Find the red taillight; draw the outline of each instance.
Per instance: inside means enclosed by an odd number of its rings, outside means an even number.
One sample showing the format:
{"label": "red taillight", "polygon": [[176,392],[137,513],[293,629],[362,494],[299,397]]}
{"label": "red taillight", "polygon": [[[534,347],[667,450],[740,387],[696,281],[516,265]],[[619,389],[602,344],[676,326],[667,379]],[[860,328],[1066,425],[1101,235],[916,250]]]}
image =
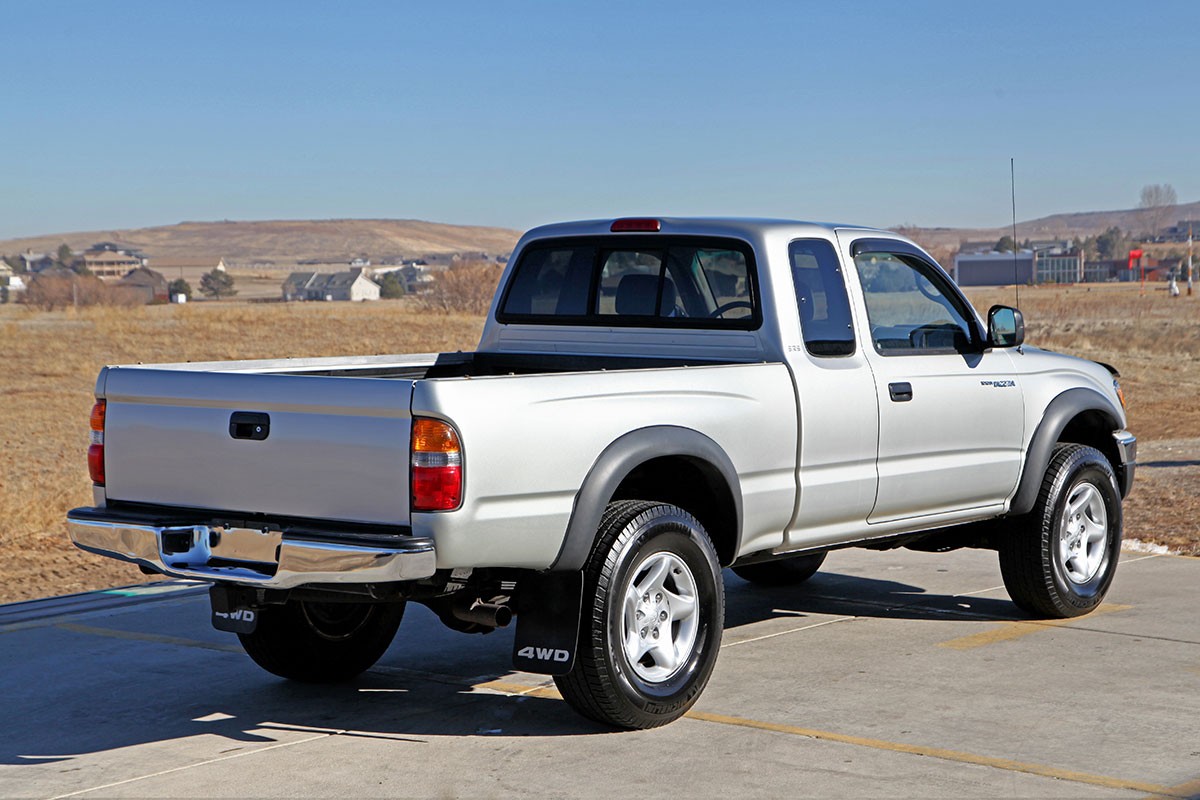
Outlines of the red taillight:
{"label": "red taillight", "polygon": [[457,509],[462,503],[462,454],[458,437],[453,427],[444,421],[426,418],[414,418],[412,428],[411,451],[411,473],[412,511],[440,511]]}
{"label": "red taillight", "polygon": [[87,452],[87,457],[90,477],[94,484],[101,486],[105,485],[104,452],[104,434],[106,410],[106,400],[98,400],[93,407],[90,417],[91,442]]}
{"label": "red taillight", "polygon": [[610,232],[659,232],[661,229],[661,220],[654,218],[622,218],[614,221],[610,228]]}

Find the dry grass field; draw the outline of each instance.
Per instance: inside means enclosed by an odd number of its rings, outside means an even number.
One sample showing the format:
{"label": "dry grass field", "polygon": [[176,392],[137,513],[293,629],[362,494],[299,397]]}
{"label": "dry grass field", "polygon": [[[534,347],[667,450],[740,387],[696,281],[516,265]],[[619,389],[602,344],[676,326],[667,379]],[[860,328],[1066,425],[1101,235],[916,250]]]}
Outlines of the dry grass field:
{"label": "dry grass field", "polygon": [[144,580],[137,568],[77,552],[65,538],[65,510],[92,502],[85,460],[89,416],[97,371],[106,364],[300,356],[357,355],[473,349],[482,327],[482,318],[417,312],[400,300],[365,304],[333,303],[256,304],[216,302],[127,308],[91,308],[77,312],[39,312],[12,305],[0,306],[0,355],[4,363],[0,386],[5,421],[0,443],[0,602],[127,584]]}
{"label": "dry grass field", "polygon": [[[482,318],[422,312],[400,300],[375,303],[267,304],[223,302],[50,313],[0,305],[0,393],[5,419],[0,448],[0,602],[143,581],[136,568],[77,552],[66,539],[63,519],[66,509],[91,502],[86,466],[87,422],[95,376],[103,364],[442,351],[473,348],[482,326]],[[1133,429],[1141,439],[1143,467],[1128,505],[1127,536],[1200,555],[1200,369],[1200,297],[1170,300],[1161,289],[1139,296],[1136,285],[1057,288],[1022,288],[1020,304],[1028,321],[1028,340],[1044,347],[1113,363],[1122,373]],[[984,311],[992,302],[1012,303],[1012,289],[971,291],[972,300]]]}

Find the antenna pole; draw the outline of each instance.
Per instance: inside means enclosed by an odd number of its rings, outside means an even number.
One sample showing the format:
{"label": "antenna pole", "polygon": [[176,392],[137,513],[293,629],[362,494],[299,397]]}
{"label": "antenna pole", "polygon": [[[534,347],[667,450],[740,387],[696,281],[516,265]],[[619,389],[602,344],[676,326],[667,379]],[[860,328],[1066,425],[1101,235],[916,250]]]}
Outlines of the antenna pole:
{"label": "antenna pole", "polygon": [[1019,283],[1017,249],[1018,249],[1017,240],[1016,206],[1015,201],[1015,159],[1010,156],[1010,181],[1012,204],[1013,256],[1015,305],[1019,307]]}

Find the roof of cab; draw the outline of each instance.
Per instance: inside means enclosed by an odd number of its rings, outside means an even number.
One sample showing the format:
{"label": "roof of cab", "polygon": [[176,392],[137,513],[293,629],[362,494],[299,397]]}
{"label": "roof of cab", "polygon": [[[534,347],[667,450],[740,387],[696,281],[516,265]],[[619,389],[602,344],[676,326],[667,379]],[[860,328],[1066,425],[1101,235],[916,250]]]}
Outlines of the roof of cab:
{"label": "roof of cab", "polygon": [[628,217],[618,218],[572,221],[542,225],[529,230],[522,239],[528,239],[565,236],[601,235],[643,236],[652,237],[662,234],[723,235],[763,234],[775,230],[784,229],[802,234],[804,229],[827,234],[837,229],[848,229],[872,231],[895,236],[894,232],[861,225],[763,218],[711,217],[639,217],[635,219],[652,219],[660,221],[661,227],[658,232],[623,232],[615,234],[610,230],[617,219],[632,219]]}

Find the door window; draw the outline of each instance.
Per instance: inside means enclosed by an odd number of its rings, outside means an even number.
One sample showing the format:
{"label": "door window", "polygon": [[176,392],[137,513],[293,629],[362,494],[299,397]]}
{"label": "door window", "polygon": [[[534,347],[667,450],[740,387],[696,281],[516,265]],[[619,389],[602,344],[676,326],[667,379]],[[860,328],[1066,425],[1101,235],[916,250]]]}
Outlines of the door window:
{"label": "door window", "polygon": [[907,253],[866,252],[856,255],[854,259],[864,294],[873,345],[881,355],[900,355],[966,352],[976,349],[972,326],[965,311],[959,308],[956,296],[949,290],[945,278],[931,265]]}

